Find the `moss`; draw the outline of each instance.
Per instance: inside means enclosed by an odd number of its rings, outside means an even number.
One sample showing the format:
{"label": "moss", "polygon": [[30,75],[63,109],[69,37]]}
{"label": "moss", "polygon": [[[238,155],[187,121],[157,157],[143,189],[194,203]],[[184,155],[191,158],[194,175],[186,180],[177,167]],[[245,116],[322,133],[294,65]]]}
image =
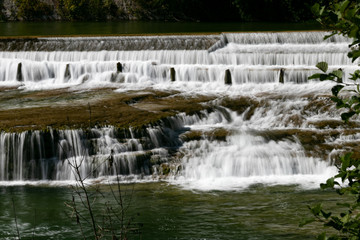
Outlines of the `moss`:
{"label": "moss", "polygon": [[346,123],[340,120],[322,120],[320,121],[309,121],[308,124],[315,127],[319,129],[327,129],[346,128],[359,128],[360,126],[360,124],[356,122],[348,121],[350,122]]}
{"label": "moss", "polygon": [[160,165],[161,170],[161,174],[163,175],[167,175],[169,174],[171,169],[170,168],[169,164],[165,163],[164,163]]}
{"label": "moss", "polygon": [[185,141],[191,141],[205,139],[215,140],[222,141],[226,141],[227,137],[232,134],[231,133],[228,129],[221,128],[217,128],[209,131],[190,131],[185,133],[181,135],[182,140]]}
{"label": "moss", "polygon": [[234,98],[224,98],[221,103],[221,105],[232,110],[237,112],[240,115],[246,112],[245,117],[244,115],[245,120],[249,120],[252,116],[254,112],[259,105],[259,102],[249,97],[247,97],[241,96],[241,97],[233,99]]}
{"label": "moss", "polygon": [[204,133],[201,131],[190,131],[188,132],[187,132],[181,135],[181,139],[184,141],[198,141],[204,138]]}
{"label": "moss", "polygon": [[185,112],[189,114],[198,113],[202,110],[209,108],[201,104],[213,99],[208,97],[200,96],[189,99],[183,96],[177,95],[177,92],[143,91],[130,91],[126,93],[117,93],[110,89],[100,89],[78,93],[63,89],[61,90],[34,92],[22,92],[18,90],[8,91],[4,94],[0,94],[0,129],[4,131],[14,131],[16,132],[28,130],[44,130],[50,127],[54,129],[82,128],[108,126],[110,125],[119,128],[142,128],[147,125],[157,124],[168,117],[173,116],[181,112]]}

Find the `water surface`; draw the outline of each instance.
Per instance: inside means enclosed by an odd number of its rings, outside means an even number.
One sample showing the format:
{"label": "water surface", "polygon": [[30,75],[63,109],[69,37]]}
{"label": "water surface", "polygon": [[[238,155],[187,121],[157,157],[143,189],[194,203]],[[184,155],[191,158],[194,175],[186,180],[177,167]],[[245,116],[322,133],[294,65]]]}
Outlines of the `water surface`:
{"label": "water surface", "polygon": [[120,22],[4,22],[0,23],[0,36],[33,36],[78,35],[92,35],[145,34],[187,33],[212,33],[242,31],[284,31],[307,30],[316,30],[321,29],[320,25],[316,22],[304,23],[250,23],[228,22],[157,22],[129,21],[124,21]]}
{"label": "water surface", "polygon": [[[302,218],[310,216],[307,208],[308,204],[313,205],[320,201],[325,201],[325,206],[331,207],[335,205],[335,201],[339,200],[335,192],[315,190],[302,190],[295,186],[275,186],[255,185],[244,191],[221,191],[199,192],[186,190],[166,183],[148,183],[127,186],[123,192],[131,203],[127,217],[133,216],[132,224],[139,223],[143,224],[140,235],[136,234],[131,235],[131,239],[245,239],[285,239],[314,239],[314,235],[319,232],[318,226],[313,224],[302,228],[297,227]],[[81,235],[75,221],[67,216],[70,212],[63,203],[71,200],[72,189],[68,187],[24,186],[16,186],[12,187],[1,187],[0,207],[1,223],[0,237],[10,239],[16,236],[14,214],[11,199],[13,198],[15,202],[18,223],[21,236],[30,238],[34,233],[35,239],[79,239]],[[106,201],[113,201],[110,195],[109,187],[102,185],[101,190],[106,197]],[[102,211],[104,200],[98,200],[97,213]]]}

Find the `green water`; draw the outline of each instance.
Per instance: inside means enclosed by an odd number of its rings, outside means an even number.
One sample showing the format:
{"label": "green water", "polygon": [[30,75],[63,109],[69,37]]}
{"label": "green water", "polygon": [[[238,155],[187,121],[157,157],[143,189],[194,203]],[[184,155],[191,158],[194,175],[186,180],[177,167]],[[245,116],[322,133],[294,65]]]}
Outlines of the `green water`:
{"label": "green water", "polygon": [[[319,226],[311,225],[299,229],[298,224],[301,219],[310,215],[306,206],[322,201],[329,207],[334,206],[338,196],[333,192],[326,192],[318,190],[302,190],[294,186],[279,186],[267,187],[259,185],[242,192],[196,192],[187,190],[165,183],[146,183],[127,186],[123,192],[127,194],[124,200],[131,203],[127,216],[133,216],[132,224],[139,223],[143,224],[140,235],[136,234],[131,235],[131,239],[248,239],[314,239],[314,235],[320,231]],[[32,235],[36,239],[78,239],[82,236],[76,222],[68,217],[69,210],[64,206],[64,202],[70,201],[72,191],[71,187],[19,186],[1,187],[0,204],[0,239],[13,239],[16,234],[15,220],[12,199],[15,201],[15,209],[21,237],[31,239]],[[110,187],[102,186],[101,190],[107,200],[111,201]],[[103,206],[102,200],[98,202],[98,214]]]}
{"label": "green water", "polygon": [[207,22],[153,22],[126,21],[122,22],[0,22],[0,36],[27,36],[72,35],[95,35],[128,34],[154,34],[177,33],[214,33],[240,31],[274,31],[315,30],[320,29],[319,24],[313,22],[307,23],[242,23],[234,22],[230,23],[222,22],[211,23]]}

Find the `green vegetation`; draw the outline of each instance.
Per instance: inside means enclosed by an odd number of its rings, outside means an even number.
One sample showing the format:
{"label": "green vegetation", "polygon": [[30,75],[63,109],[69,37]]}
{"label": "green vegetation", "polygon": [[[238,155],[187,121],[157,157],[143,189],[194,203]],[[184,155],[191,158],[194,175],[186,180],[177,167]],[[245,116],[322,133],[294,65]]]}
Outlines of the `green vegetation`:
{"label": "green vegetation", "polygon": [[[310,20],[314,17],[307,12],[308,7],[320,0],[306,0],[302,1],[294,0],[262,0],[258,1],[236,0],[225,0],[220,2],[215,0],[136,0],[121,2],[113,0],[58,0],[54,1],[46,0],[14,0],[16,8],[1,0],[0,4],[4,11],[0,11],[0,20],[13,20],[34,21],[45,20],[86,21],[123,20],[154,20],[177,21],[277,21],[298,22]],[[17,16],[3,14],[13,12]]]}
{"label": "green vegetation", "polygon": [[5,10],[4,7],[3,0],[0,0],[0,22],[3,21],[7,20],[6,19],[6,18],[3,12]]}
{"label": "green vegetation", "polygon": [[[338,203],[340,214],[336,215],[323,209],[321,204],[309,208],[314,217],[304,221],[301,226],[316,221],[323,223],[324,227],[329,227],[336,231],[329,238],[325,231],[317,237],[321,240],[326,239],[336,240],[338,239],[345,240],[347,239],[356,240],[360,239],[360,160],[352,157],[352,153],[348,153],[341,158],[341,164],[338,168],[338,174],[332,178],[328,179],[326,183],[321,185],[321,189],[332,188],[336,188],[336,192],[340,195],[350,195],[352,200],[350,203],[342,202]],[[333,29],[332,35],[325,37],[327,38],[335,34],[341,34],[353,39],[348,56],[353,61],[360,57],[360,5],[359,1],[354,1],[344,0],[340,1],[330,2],[322,6],[315,4],[312,8],[313,13],[317,16],[319,22],[323,24],[326,28]],[[325,62],[321,62],[316,65],[323,72],[312,75],[309,79],[320,79],[320,81],[330,80],[336,83],[332,90],[332,100],[336,103],[336,107],[346,109],[341,115],[342,121],[349,122],[354,115],[359,115],[360,111],[360,70],[356,70],[351,76],[352,83],[344,83],[343,79],[344,73],[342,69],[328,71],[328,64]],[[342,184],[336,179],[341,179]]]}
{"label": "green vegetation", "polygon": [[113,0],[59,0],[58,7],[57,5],[58,10],[62,16],[65,20],[107,20],[108,16],[115,18],[119,9]]}
{"label": "green vegetation", "polygon": [[[31,130],[45,130],[49,127],[56,129],[72,129],[105,126],[111,125],[120,129],[128,129],[129,127],[140,128],[149,124],[156,124],[168,117],[173,116],[181,112],[191,115],[210,108],[202,104],[214,99],[214,97],[202,96],[194,96],[194,98],[188,98],[176,95],[178,92],[163,92],[151,90],[147,92],[142,92],[130,91],[125,94],[115,93],[111,88],[81,93],[76,93],[65,90],[57,90],[38,92],[20,92],[14,89],[12,93],[6,90],[6,94],[2,95],[0,89],[0,130],[11,132],[17,132]],[[5,106],[15,106],[10,108]]]}
{"label": "green vegetation", "polygon": [[234,0],[234,5],[238,8],[241,19],[248,21],[277,21],[298,22],[307,20],[312,19],[311,13],[307,10],[316,2],[319,2],[319,0],[301,0],[303,1],[295,0],[261,0],[257,1],[239,0]]}
{"label": "green vegetation", "polygon": [[39,0],[16,0],[16,5],[18,8],[17,15],[18,19],[21,19],[29,21],[39,20],[43,20],[49,17],[53,12],[53,10],[50,5],[46,4]]}

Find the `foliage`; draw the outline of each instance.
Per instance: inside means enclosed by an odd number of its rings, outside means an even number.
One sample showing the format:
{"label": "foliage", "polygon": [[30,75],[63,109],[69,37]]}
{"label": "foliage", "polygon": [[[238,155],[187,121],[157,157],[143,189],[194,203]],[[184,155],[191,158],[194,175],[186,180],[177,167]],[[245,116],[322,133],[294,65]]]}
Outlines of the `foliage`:
{"label": "foliage", "polygon": [[[45,4],[46,0],[15,0],[19,9],[17,16],[19,20],[42,20],[60,16],[61,20],[82,21],[94,20],[99,21],[111,19],[116,19],[133,18],[134,16],[140,20],[188,20],[192,21],[196,20],[205,21],[237,21],[241,20],[250,21],[286,21],[295,22],[311,20],[313,16],[307,11],[307,7],[320,0],[261,0],[257,1],[239,0],[224,0],[220,2],[216,0],[135,0],[128,1],[102,0],[58,0],[50,1],[49,5]],[[4,15],[0,12],[0,19],[6,20]]]}
{"label": "foliage", "polygon": [[282,21],[299,22],[308,20],[312,18],[311,13],[309,13],[308,8],[314,4],[317,0],[301,0],[303,1],[295,0],[262,0],[258,1],[238,0],[234,0],[233,4],[237,7],[242,19],[248,21]]}
{"label": "foliage", "polygon": [[[341,158],[341,164],[338,168],[338,174],[327,180],[326,184],[321,184],[322,189],[330,188],[335,189],[338,194],[342,195],[346,194],[351,196],[352,203],[338,203],[340,214],[335,216],[330,212],[325,211],[321,204],[309,208],[314,217],[303,221],[300,225],[304,225],[316,221],[323,223],[324,227],[329,227],[337,231],[328,238],[325,231],[317,237],[321,240],[326,239],[336,240],[338,239],[345,240],[347,239],[356,240],[360,239],[360,160],[351,158],[352,153],[348,153]],[[340,34],[352,38],[353,42],[349,46],[351,49],[347,56],[354,61],[360,56],[359,43],[360,45],[360,34],[359,30],[360,24],[360,15],[359,17],[360,5],[358,1],[341,0],[343,1],[330,1],[322,6],[318,3],[312,6],[312,10],[319,22],[323,24],[326,28],[333,30],[331,35],[324,37],[328,38],[336,34]],[[315,66],[323,72],[312,75],[309,79],[320,79],[320,81],[330,80],[336,83],[332,90],[332,99],[336,104],[337,107],[347,109],[340,117],[347,123],[351,117],[360,113],[360,86],[358,81],[360,78],[360,71],[356,70],[351,76],[352,83],[344,83],[343,79],[344,73],[342,69],[329,71],[327,62],[320,62]],[[351,94],[340,96],[343,91]],[[336,180],[341,178],[342,185]]]}
{"label": "foliage", "polygon": [[[318,240],[323,240],[327,239],[332,240],[343,240],[347,239],[356,240],[360,239],[360,160],[351,158],[352,153],[349,153],[342,157],[341,158],[341,166],[338,166],[338,174],[335,176],[327,180],[326,184],[321,184],[322,189],[337,187],[336,192],[340,195],[345,195],[343,194],[351,195],[353,201],[349,203],[342,202],[337,204],[341,209],[345,209],[338,215],[333,215],[332,212],[328,212],[324,210],[322,204],[318,204],[315,206],[309,208],[314,217],[309,219],[305,219],[300,225],[301,226],[317,221],[323,223],[324,227],[330,227],[337,231],[337,234],[332,234],[328,239],[325,232],[324,232],[318,236]],[[336,181],[339,177],[345,186]]]}
{"label": "foliage", "polygon": [[114,0],[59,0],[58,9],[61,14],[65,19],[70,20],[96,20],[98,21],[105,20],[109,17],[116,17],[118,11],[118,7],[114,2]]}
{"label": "foliage", "polygon": [[0,21],[2,21],[6,20],[5,14],[3,13],[4,9],[4,5],[3,0],[0,0]]}
{"label": "foliage", "polygon": [[33,21],[36,20],[43,20],[45,16],[46,17],[52,15],[53,11],[53,10],[49,5],[45,3],[40,0],[16,0],[16,5],[18,9],[17,14],[17,18],[20,19]]}
{"label": "foliage", "polygon": [[[340,34],[352,38],[353,42],[349,46],[351,49],[347,56],[352,59],[353,62],[360,57],[360,51],[359,47],[360,41],[360,4],[349,0],[348,0],[338,2],[329,4],[321,7],[317,2],[312,8],[313,12],[318,19],[326,28],[333,29],[332,33],[324,38],[328,38],[336,34]],[[344,108],[348,110],[340,116],[346,123],[352,116],[360,114],[360,86],[358,81],[360,78],[360,70],[356,70],[350,77],[351,83],[344,83],[343,80],[344,73],[342,69],[335,70],[328,73],[328,63],[322,62],[317,64],[317,67],[324,73],[318,73],[313,75],[308,79],[320,79],[320,81],[328,80],[336,82],[336,85],[332,88],[333,100],[338,108]],[[350,93],[351,97],[340,97],[339,93],[344,90]]]}
{"label": "foliage", "polygon": [[198,1],[190,0],[135,0],[135,6],[138,6],[134,10],[135,16],[141,19],[173,20],[195,20],[212,21],[216,21],[239,20],[239,15],[236,8],[232,4],[232,0],[224,0],[220,3],[216,0],[196,0]]}

